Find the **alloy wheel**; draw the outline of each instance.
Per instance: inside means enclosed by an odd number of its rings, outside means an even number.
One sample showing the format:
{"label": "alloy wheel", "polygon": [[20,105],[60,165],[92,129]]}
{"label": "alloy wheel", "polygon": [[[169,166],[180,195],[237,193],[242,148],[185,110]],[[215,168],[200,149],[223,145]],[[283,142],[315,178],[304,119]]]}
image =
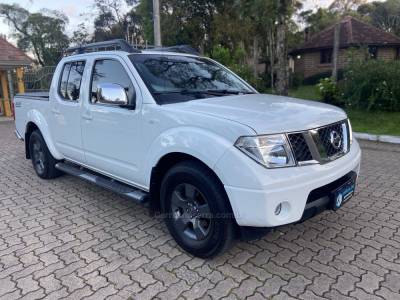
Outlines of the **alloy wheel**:
{"label": "alloy wheel", "polygon": [[42,174],[44,172],[45,168],[45,155],[44,150],[40,142],[36,140],[33,144],[33,161],[36,171],[40,174]]}
{"label": "alloy wheel", "polygon": [[201,192],[193,185],[186,183],[181,183],[174,190],[171,197],[171,209],[173,221],[173,225],[177,230],[179,234],[186,239],[197,241],[200,241],[206,239],[210,233],[213,223],[208,202]]}

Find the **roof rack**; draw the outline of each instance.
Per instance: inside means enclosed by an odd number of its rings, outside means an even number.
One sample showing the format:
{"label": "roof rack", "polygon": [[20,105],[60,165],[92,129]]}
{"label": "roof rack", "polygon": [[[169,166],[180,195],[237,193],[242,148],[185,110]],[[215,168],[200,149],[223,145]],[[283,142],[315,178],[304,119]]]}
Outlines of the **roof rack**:
{"label": "roof rack", "polygon": [[93,52],[106,51],[113,51],[117,50],[124,51],[131,53],[140,53],[141,51],[131,46],[129,43],[122,39],[116,39],[112,40],[92,43],[68,48],[65,53],[66,56]]}
{"label": "roof rack", "polygon": [[173,52],[191,54],[195,55],[199,55],[198,51],[192,47],[188,45],[180,45],[164,47],[155,47],[151,45],[131,45],[126,41],[122,39],[116,39],[112,40],[86,44],[68,48],[65,52],[65,56],[94,52],[107,51],[116,51],[116,50],[129,52],[130,53],[141,53],[140,47],[144,50],[151,50],[163,52]]}
{"label": "roof rack", "polygon": [[189,45],[175,45],[177,46],[159,47],[155,47],[152,49],[150,50],[165,52],[172,52],[183,53],[197,55],[201,54],[196,50],[196,49]]}

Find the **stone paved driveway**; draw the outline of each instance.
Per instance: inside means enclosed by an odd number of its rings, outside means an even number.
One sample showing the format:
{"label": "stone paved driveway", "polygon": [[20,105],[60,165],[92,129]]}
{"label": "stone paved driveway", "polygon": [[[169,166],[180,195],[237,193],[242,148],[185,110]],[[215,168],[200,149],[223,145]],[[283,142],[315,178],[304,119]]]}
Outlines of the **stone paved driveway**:
{"label": "stone paved driveway", "polygon": [[0,123],[0,299],[24,298],[69,299],[141,299],[208,298],[291,299],[349,299],[400,299],[400,147],[379,144],[363,143],[363,165],[357,196],[337,213],[327,211],[306,223],[282,227],[261,240],[249,243],[239,242],[229,253],[209,261],[194,258],[180,251],[167,232],[162,222],[148,216],[145,209],[102,189],[69,176],[45,182],[34,174],[30,161],[24,159],[24,145],[14,137],[12,123]]}

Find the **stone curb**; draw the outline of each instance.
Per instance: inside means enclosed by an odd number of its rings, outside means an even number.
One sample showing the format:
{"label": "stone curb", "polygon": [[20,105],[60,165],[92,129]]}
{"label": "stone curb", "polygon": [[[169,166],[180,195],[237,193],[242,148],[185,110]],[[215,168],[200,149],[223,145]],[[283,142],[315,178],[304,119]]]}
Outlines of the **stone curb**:
{"label": "stone curb", "polygon": [[373,141],[389,143],[394,144],[400,144],[400,136],[381,135],[377,135],[365,133],[361,133],[355,132],[353,134],[357,139]]}

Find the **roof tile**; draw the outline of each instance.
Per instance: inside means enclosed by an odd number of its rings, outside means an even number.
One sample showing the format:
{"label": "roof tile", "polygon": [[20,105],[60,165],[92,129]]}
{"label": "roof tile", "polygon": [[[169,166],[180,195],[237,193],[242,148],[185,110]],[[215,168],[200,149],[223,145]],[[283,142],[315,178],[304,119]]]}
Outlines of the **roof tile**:
{"label": "roof tile", "polygon": [[25,54],[22,50],[14,46],[3,38],[0,37],[0,68],[2,65],[13,66],[22,66],[29,65],[32,63],[32,59]]}
{"label": "roof tile", "polygon": [[[400,46],[400,38],[392,34],[371,25],[363,22],[351,16],[348,16],[340,21],[340,47],[343,48],[354,46],[367,45],[393,45]],[[332,48],[334,41],[334,32],[335,24],[316,34],[310,37],[304,44],[292,51],[292,53],[301,52],[308,50],[315,49]]]}

